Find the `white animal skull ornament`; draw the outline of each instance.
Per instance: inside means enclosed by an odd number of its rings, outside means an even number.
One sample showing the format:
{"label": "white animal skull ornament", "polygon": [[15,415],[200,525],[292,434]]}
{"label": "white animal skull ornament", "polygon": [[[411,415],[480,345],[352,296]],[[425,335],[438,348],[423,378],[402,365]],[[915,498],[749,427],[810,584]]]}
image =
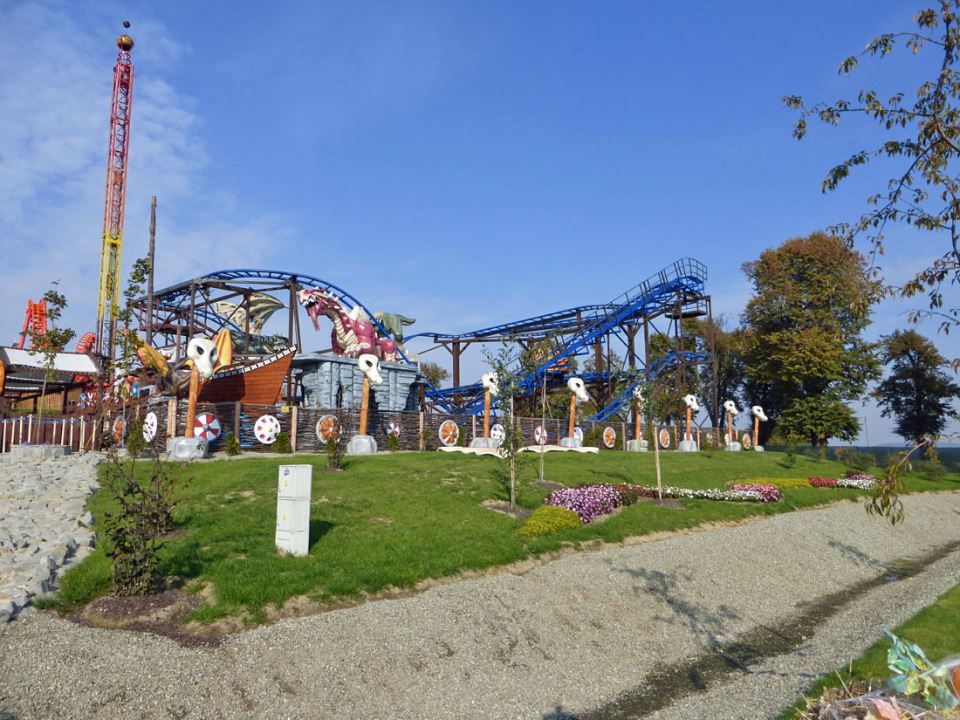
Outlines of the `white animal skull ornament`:
{"label": "white animal skull ornament", "polygon": [[357,365],[372,385],[379,385],[383,382],[379,370],[379,359],[374,354],[365,353],[358,356],[357,361]]}
{"label": "white animal skull ornament", "polygon": [[590,397],[585,388],[583,380],[578,377],[571,377],[567,382],[567,386],[571,393],[576,397],[578,401],[585,402],[589,401]]}
{"label": "white animal skull ornament", "polygon": [[761,406],[752,406],[751,411],[754,416],[759,420],[763,422],[767,421],[768,419],[763,410]]}
{"label": "white animal skull ornament", "polygon": [[699,411],[700,409],[697,399],[694,395],[688,394],[682,398],[683,401],[688,408],[695,412]]}
{"label": "white animal skull ornament", "polygon": [[737,415],[740,411],[736,407],[735,403],[731,400],[726,400],[723,405],[724,409],[729,413],[733,415]]}
{"label": "white animal skull ornament", "polygon": [[207,380],[213,375],[218,355],[218,351],[214,342],[206,338],[196,337],[189,341],[186,352],[187,357],[195,366],[201,379]]}
{"label": "white animal skull ornament", "polygon": [[481,380],[484,390],[488,392],[493,396],[497,396],[499,392],[498,378],[495,372],[482,373]]}

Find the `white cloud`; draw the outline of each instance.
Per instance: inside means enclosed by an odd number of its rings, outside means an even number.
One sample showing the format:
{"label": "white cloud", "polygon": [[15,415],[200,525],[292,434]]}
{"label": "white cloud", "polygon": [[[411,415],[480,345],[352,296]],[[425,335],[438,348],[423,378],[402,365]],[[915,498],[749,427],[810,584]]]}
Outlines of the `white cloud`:
{"label": "white cloud", "polygon": [[[94,328],[99,267],[112,70],[116,51],[101,22],[103,11],[72,14],[70,5],[19,3],[0,7],[0,265],[3,269],[0,293],[0,345],[17,338],[27,297],[37,299],[57,278],[70,303],[64,322],[79,332]],[[292,237],[288,222],[233,197],[229,188],[216,187],[206,174],[211,163],[202,140],[201,102],[178,91],[165,76],[189,52],[159,23],[146,20],[136,26],[135,68],[123,265],[128,269],[133,259],[146,254],[149,196],[159,196],[158,247],[158,285],[175,282],[225,266],[268,263]],[[148,71],[136,70],[139,61]]]}

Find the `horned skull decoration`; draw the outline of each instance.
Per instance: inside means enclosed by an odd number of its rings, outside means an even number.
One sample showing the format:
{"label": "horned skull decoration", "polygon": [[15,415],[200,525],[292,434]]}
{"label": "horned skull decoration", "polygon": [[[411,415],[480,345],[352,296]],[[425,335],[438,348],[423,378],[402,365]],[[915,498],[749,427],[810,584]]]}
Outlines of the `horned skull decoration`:
{"label": "horned skull decoration", "polygon": [[752,413],[759,421],[764,422],[768,420],[761,406],[752,406],[751,411]]}
{"label": "horned skull decoration", "polygon": [[493,396],[497,396],[499,392],[498,378],[496,373],[490,372],[482,374],[481,379],[482,385],[485,391],[489,392]]}
{"label": "horned skull decoration", "polygon": [[567,382],[567,386],[570,391],[576,398],[579,402],[588,402],[590,397],[585,388],[583,380],[578,377],[571,377]]}
{"label": "horned skull decoration", "polygon": [[201,379],[208,380],[213,375],[217,360],[218,352],[216,345],[213,341],[206,338],[196,337],[189,341],[186,352],[187,357],[195,366]]}
{"label": "horned skull decoration", "polygon": [[695,395],[689,394],[682,398],[683,401],[688,408],[694,412],[701,410]]}
{"label": "horned skull decoration", "polygon": [[379,370],[379,359],[374,354],[365,353],[358,356],[357,361],[357,365],[366,378],[374,385],[379,385],[383,382]]}
{"label": "horned skull decoration", "polygon": [[728,400],[724,402],[723,406],[726,411],[732,415],[736,415],[741,412],[736,408],[735,402],[731,400]]}

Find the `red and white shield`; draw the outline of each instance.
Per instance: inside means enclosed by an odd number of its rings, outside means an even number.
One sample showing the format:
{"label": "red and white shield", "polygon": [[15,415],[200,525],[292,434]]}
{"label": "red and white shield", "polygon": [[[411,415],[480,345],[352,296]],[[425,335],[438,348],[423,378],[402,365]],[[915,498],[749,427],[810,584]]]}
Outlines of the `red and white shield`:
{"label": "red and white shield", "polygon": [[272,415],[267,414],[259,417],[255,423],[254,428],[255,435],[261,444],[269,445],[274,442],[281,431],[281,426],[279,420]]}
{"label": "red and white shield", "polygon": [[221,424],[218,418],[211,413],[201,413],[196,418],[194,428],[194,436],[204,440],[209,444],[213,443],[217,440],[221,433]]}
{"label": "red and white shield", "polygon": [[387,432],[388,436],[399,437],[401,430],[399,423],[392,422],[387,425]]}
{"label": "red and white shield", "polygon": [[543,427],[538,425],[535,429],[534,436],[535,442],[541,446],[547,444],[549,434],[547,430]]}

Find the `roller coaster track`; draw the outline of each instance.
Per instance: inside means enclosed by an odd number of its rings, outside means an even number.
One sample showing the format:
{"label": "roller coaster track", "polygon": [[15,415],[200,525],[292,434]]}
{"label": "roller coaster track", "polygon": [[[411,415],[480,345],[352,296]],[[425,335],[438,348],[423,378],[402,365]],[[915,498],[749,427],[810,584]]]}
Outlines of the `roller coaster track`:
{"label": "roller coaster track", "polygon": [[[683,257],[605,304],[571,309],[457,335],[424,332],[418,335],[438,340],[514,339],[521,334],[526,338],[549,332],[546,328],[574,327],[574,331],[564,337],[551,357],[519,379],[518,387],[520,394],[531,394],[544,383],[557,386],[566,376],[563,366],[573,357],[588,354],[590,347],[628,323],[659,315],[676,308],[679,299],[681,306],[703,299],[707,274],[706,266],[694,259]],[[457,399],[462,412],[475,413],[482,409],[482,387],[476,384],[437,391],[440,396]],[[653,377],[671,367],[690,362],[701,362],[706,358],[698,353],[668,353],[649,369],[649,375]],[[610,417],[625,406],[639,378],[628,390],[590,419],[602,420]],[[607,372],[579,374],[587,383],[604,382],[610,378]]]}
{"label": "roller coaster track", "polygon": [[[589,353],[589,348],[629,323],[659,315],[703,300],[707,271],[703,264],[692,258],[683,258],[657,272],[607,303],[574,307],[525,319],[461,333],[424,332],[405,337],[405,342],[418,337],[431,338],[436,342],[457,341],[532,340],[554,335],[560,335],[558,347],[551,357],[520,378],[518,385],[521,394],[531,394],[544,383],[556,384],[564,379],[571,358]],[[345,304],[362,309],[384,337],[392,337],[361,301],[343,288],[320,278],[300,273],[259,269],[230,269],[217,271],[158,291],[154,299],[155,314],[173,316],[190,306],[198,330],[211,333],[224,327],[243,333],[243,328],[215,313],[205,302],[194,303],[199,292],[206,300],[214,290],[231,290],[238,281],[247,286],[275,290],[285,287],[318,287],[326,289]],[[483,388],[476,384],[442,390],[429,385],[425,394],[439,408],[447,412],[474,413],[482,409]],[[625,392],[591,419],[605,419],[620,410],[629,400],[629,392]],[[649,373],[654,375],[673,363],[701,361],[671,353],[661,359],[664,364],[662,368],[650,367]],[[580,374],[587,381],[603,382],[610,378],[606,372]],[[407,362],[411,362],[401,348],[398,353]]]}

